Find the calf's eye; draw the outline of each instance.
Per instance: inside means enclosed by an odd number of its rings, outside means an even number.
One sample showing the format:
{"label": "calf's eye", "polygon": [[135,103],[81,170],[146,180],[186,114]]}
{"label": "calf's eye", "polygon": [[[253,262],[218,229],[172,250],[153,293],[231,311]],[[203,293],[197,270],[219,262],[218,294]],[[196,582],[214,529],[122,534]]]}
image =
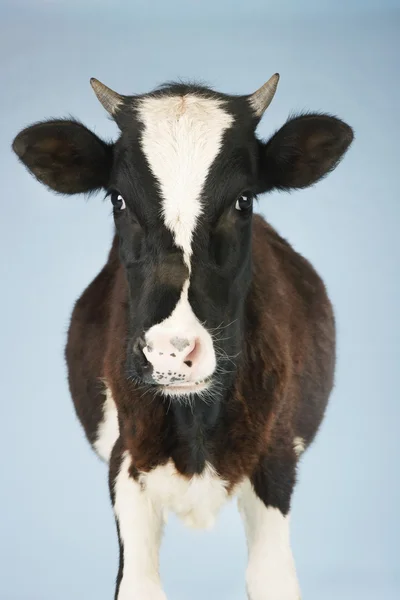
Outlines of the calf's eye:
{"label": "calf's eye", "polygon": [[244,212],[251,210],[253,203],[253,196],[250,194],[244,193],[237,199],[236,204],[235,206],[236,210]]}
{"label": "calf's eye", "polygon": [[114,211],[118,212],[123,210],[126,208],[126,204],[124,199],[123,199],[122,195],[116,192],[112,192],[111,195],[111,200],[114,210]]}

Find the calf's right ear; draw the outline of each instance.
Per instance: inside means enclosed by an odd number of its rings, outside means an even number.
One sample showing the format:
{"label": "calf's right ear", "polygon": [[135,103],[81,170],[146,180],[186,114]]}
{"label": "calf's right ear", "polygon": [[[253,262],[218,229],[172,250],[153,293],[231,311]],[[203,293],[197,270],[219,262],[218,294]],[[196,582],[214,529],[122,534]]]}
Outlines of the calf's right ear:
{"label": "calf's right ear", "polygon": [[54,191],[65,194],[73,194],[89,192],[108,186],[112,164],[113,144],[106,143],[79,122],[71,120],[51,120],[35,124],[21,131],[16,137],[12,145],[13,149],[21,161],[38,180]]}

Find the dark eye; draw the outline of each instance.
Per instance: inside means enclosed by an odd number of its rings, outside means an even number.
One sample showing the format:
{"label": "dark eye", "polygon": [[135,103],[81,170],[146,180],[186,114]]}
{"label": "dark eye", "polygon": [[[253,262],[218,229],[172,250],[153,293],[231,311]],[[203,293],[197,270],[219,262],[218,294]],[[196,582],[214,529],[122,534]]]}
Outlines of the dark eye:
{"label": "dark eye", "polygon": [[123,210],[126,208],[126,204],[124,199],[123,199],[122,195],[116,192],[112,192],[111,195],[111,201],[113,205],[114,210],[118,212]]}
{"label": "dark eye", "polygon": [[251,210],[253,203],[253,196],[249,193],[244,193],[237,199],[236,204],[235,206],[236,210],[245,212]]}

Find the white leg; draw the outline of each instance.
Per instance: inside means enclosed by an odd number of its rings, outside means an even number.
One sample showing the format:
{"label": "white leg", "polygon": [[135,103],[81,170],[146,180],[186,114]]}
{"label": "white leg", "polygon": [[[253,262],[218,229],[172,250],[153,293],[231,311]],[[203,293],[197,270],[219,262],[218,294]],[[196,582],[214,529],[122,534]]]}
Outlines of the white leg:
{"label": "white leg", "polygon": [[159,548],[162,535],[163,523],[161,506],[156,506],[141,487],[129,474],[131,459],[128,452],[124,452],[119,470],[114,482],[114,510],[119,529],[121,548],[123,563],[122,575],[116,600],[167,600],[161,587],[159,573]]}
{"label": "white leg", "polygon": [[300,600],[300,592],[292,553],[290,545],[289,524],[289,516],[284,516],[279,509],[266,506],[256,495],[250,482],[248,480],[243,486],[242,491],[239,497],[238,505],[244,521],[247,539],[249,557],[246,577],[247,589],[249,600]]}

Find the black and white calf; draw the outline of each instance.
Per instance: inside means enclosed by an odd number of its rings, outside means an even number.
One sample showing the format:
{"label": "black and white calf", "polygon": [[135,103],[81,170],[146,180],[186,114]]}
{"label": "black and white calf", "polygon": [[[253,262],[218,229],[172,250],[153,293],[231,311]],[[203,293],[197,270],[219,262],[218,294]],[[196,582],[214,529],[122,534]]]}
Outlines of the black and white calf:
{"label": "black and white calf", "polygon": [[289,512],[299,456],[313,440],[323,417],[333,381],[335,357],[335,332],[333,312],[322,281],[307,261],[290,247],[261,216],[253,215],[253,200],[262,192],[308,187],[335,168],[354,138],[350,127],[336,118],[322,114],[307,114],[291,119],[265,143],[256,137],[255,130],[276,89],[279,77],[275,74],[260,90],[248,96],[228,96],[203,87],[171,84],[141,96],[121,96],[93,79],[94,92],[120,128],[120,135],[114,143],[104,142],[78,122],[69,120],[44,121],[19,132],[12,147],[29,170],[50,189],[69,195],[105,189],[113,205],[115,236],[106,264],[75,304],[66,349],[71,395],[89,442],[109,466],[110,489],[120,543],[120,563],[115,596],[116,600],[166,600],[160,584],[158,557],[165,514],[173,510],[191,527],[211,527],[220,507],[231,497],[237,495],[247,534],[249,557],[247,587],[250,600],[299,600],[300,593],[289,541]]}

